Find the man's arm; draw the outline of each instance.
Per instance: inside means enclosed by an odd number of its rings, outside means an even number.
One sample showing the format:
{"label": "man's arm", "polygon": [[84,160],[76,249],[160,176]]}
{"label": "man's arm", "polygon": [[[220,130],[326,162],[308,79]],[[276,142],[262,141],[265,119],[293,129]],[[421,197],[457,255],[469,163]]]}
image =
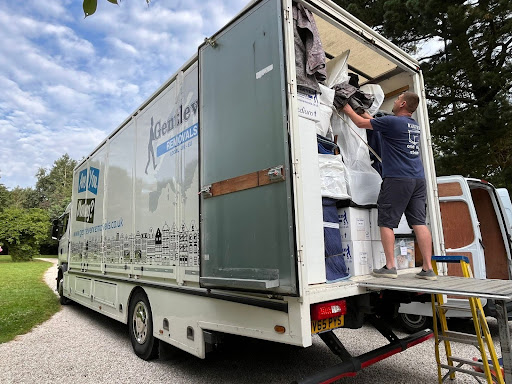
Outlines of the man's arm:
{"label": "man's arm", "polygon": [[354,123],[357,127],[367,129],[373,129],[371,124],[371,120],[372,118],[369,114],[365,112],[363,115],[359,115],[353,110],[351,106],[347,103],[344,107],[343,110],[349,117]]}

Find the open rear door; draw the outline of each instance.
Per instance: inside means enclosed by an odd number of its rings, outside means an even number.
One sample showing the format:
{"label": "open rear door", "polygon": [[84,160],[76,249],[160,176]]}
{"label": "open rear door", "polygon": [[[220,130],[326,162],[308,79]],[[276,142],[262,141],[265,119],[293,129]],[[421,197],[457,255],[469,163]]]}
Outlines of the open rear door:
{"label": "open rear door", "polygon": [[231,288],[293,295],[297,293],[296,262],[290,171],[289,145],[287,127],[286,92],[281,2],[277,0],[259,1],[216,35],[207,40],[199,49],[200,129],[201,235],[201,272],[200,283],[202,287]]}
{"label": "open rear door", "polygon": [[[437,178],[440,206],[446,253],[448,255],[463,255],[469,257],[474,276],[482,279],[486,278],[485,273],[485,265],[483,245],[477,216],[469,187],[462,176],[445,176]],[[462,276],[462,271],[460,265],[450,263],[448,266],[448,274],[454,276]]]}

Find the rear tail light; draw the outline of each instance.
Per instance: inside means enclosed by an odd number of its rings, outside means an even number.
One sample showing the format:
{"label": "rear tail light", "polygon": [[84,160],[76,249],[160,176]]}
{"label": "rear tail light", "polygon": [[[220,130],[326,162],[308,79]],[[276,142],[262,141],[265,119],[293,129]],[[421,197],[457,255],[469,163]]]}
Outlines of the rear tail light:
{"label": "rear tail light", "polygon": [[320,320],[335,317],[341,316],[346,314],[346,300],[339,300],[337,301],[327,302],[323,303],[313,304],[311,307],[311,320]]}

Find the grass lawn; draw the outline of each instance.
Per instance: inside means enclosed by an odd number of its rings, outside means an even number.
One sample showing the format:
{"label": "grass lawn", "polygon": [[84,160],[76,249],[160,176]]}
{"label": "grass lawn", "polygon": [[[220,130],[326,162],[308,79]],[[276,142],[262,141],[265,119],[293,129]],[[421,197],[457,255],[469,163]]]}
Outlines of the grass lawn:
{"label": "grass lawn", "polygon": [[[0,255],[0,344],[14,339],[18,335],[26,333],[35,326],[47,320],[60,309],[59,299],[46,284],[43,280],[44,273],[52,264],[37,260],[29,262],[12,263],[9,256]],[[40,257],[53,257],[44,255]]]}

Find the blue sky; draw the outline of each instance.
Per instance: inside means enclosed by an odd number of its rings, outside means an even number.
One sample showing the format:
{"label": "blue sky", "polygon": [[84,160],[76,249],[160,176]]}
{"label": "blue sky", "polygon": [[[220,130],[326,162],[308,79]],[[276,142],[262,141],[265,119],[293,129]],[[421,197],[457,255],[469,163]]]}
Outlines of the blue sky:
{"label": "blue sky", "polygon": [[10,189],[17,186],[30,187],[35,185],[35,175],[39,167],[50,168],[54,161],[66,153],[77,161],[90,152],[188,59],[195,53],[205,37],[212,35],[242,9],[250,0],[201,0],[173,1],[153,0],[148,8],[144,0],[123,0],[118,7],[105,0],[99,0],[96,14],[84,19],[81,0],[25,1],[0,1],[0,140],[0,182]]}

